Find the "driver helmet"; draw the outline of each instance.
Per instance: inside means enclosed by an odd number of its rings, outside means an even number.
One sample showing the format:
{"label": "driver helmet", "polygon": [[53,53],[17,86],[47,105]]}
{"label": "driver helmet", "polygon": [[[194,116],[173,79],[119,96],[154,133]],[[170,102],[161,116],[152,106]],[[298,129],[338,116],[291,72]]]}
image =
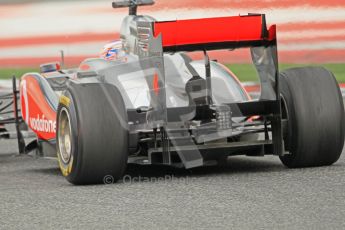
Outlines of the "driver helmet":
{"label": "driver helmet", "polygon": [[122,42],[121,40],[117,40],[110,43],[106,44],[100,54],[100,57],[106,60],[115,60],[126,61],[126,54],[122,47]]}

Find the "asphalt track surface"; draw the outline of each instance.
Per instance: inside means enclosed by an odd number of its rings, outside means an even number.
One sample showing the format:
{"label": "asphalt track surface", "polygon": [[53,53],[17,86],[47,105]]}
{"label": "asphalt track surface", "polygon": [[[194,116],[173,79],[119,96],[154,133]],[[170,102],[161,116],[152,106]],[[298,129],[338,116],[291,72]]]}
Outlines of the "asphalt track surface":
{"label": "asphalt track surface", "polygon": [[287,169],[282,165],[277,157],[261,157],[257,158],[241,157],[229,158],[227,166],[202,168],[191,170],[179,170],[166,167],[140,166],[130,165],[123,180],[116,184],[91,186],[72,186],[60,174],[56,160],[26,156],[17,156],[16,140],[0,140],[1,151],[0,160],[0,229],[196,229],[345,229],[345,153],[336,164],[330,167],[299,169]]}
{"label": "asphalt track surface", "polygon": [[345,229],[345,155],[344,151],[338,162],[330,167],[298,169],[287,169],[281,163],[278,157],[230,157],[226,166],[201,168],[190,170],[185,170],[159,166],[144,166],[130,165],[123,179],[118,184],[90,186],[73,186],[62,177],[56,159],[38,158],[32,155],[19,157],[16,140],[0,140],[0,229],[197,229]]}

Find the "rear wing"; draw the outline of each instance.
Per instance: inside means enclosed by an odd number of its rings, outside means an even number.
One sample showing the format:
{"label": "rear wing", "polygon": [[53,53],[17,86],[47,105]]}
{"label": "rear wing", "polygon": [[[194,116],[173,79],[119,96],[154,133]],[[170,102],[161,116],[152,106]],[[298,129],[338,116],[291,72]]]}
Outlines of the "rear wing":
{"label": "rear wing", "polygon": [[[157,69],[158,76],[159,74],[157,88],[164,88],[165,84],[164,67],[164,62],[163,57],[165,52],[204,51],[205,57],[205,68],[206,78],[208,82],[206,91],[211,93],[210,69],[209,58],[206,51],[211,50],[230,50],[238,48],[250,48],[253,63],[255,66],[261,82],[261,93],[260,100],[271,100],[280,101],[279,86],[279,79],[276,31],[276,26],[274,25],[267,29],[265,14],[250,14],[243,16],[238,16],[198,19],[180,20],[159,22],[145,21],[137,21],[137,30],[131,30],[131,35],[136,37],[134,52],[142,61],[142,68],[145,69],[153,67]],[[152,95],[151,99],[154,108],[165,108],[165,95]],[[148,82],[149,86],[152,86],[153,82]]]}
{"label": "rear wing", "polygon": [[276,27],[274,25],[267,29],[265,15],[263,14],[229,17],[210,18],[200,19],[181,20],[161,22],[152,22],[153,37],[157,37],[162,34],[162,47],[164,52],[192,51],[201,50],[231,49],[244,47],[267,46],[276,40]]}

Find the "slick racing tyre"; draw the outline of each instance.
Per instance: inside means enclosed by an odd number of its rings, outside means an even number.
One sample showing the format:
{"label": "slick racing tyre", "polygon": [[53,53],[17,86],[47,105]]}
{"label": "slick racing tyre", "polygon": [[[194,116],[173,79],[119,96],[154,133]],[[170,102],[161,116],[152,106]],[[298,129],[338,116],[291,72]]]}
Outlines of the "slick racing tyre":
{"label": "slick racing tyre", "polygon": [[296,68],[287,70],[281,73],[280,78],[280,84],[283,110],[288,120],[288,124],[286,137],[284,138],[286,150],[291,153],[280,157],[283,164],[291,168],[321,166],[331,165],[339,159],[343,148],[345,123],[343,100],[337,83],[333,74],[324,68],[318,67],[308,67],[304,68]]}
{"label": "slick racing tyre", "polygon": [[57,133],[56,137],[57,145],[57,152],[60,168],[62,173],[70,183],[80,185],[84,184],[113,183],[120,179],[123,174],[126,167],[128,155],[128,143],[127,114],[122,97],[118,89],[113,85],[97,83],[81,84],[76,84],[71,81],[66,91],[61,97],[57,112]]}

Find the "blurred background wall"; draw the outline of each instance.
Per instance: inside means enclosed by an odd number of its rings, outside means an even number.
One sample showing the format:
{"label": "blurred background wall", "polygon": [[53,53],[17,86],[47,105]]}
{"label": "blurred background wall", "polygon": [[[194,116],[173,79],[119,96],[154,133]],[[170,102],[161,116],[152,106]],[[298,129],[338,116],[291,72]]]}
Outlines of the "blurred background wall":
{"label": "blurred background wall", "polygon": [[[65,1],[40,1],[0,0],[0,67],[19,67],[36,66],[44,62],[59,60],[59,51],[64,49],[68,65],[76,65],[84,58],[97,56],[104,44],[119,37],[118,33],[122,19],[127,13],[127,9],[112,9],[111,0]],[[278,24],[279,57],[281,63],[345,63],[345,0],[267,0],[263,1],[247,0],[156,0],[156,5],[140,8],[138,13],[151,15],[158,20],[165,20],[225,16],[252,13],[265,13],[269,24]],[[219,53],[215,56],[225,59],[222,61],[241,63],[248,61],[248,54],[243,52],[233,53]]]}

